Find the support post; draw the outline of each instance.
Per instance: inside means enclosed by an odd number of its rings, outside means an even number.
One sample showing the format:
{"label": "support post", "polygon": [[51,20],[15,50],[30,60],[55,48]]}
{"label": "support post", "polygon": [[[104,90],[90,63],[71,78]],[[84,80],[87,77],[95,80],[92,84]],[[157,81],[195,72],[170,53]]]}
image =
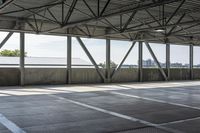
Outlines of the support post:
{"label": "support post", "polygon": [[189,56],[190,60],[190,79],[193,80],[193,45],[191,43],[189,47],[190,47],[190,54],[189,52],[190,56],[189,54],[190,58]]}
{"label": "support post", "polygon": [[72,56],[72,45],[71,47],[72,43],[72,42],[71,38],[72,40],[71,36],[67,36],[67,84],[71,84],[71,68],[72,60],[71,62]]}
{"label": "support post", "polygon": [[136,43],[135,41],[134,41],[129,49],[124,57],[120,63],[115,69],[112,73],[111,76],[111,78],[120,70],[123,64],[132,50]]}
{"label": "support post", "polygon": [[106,39],[106,81],[104,81],[108,83],[111,82],[111,65],[110,52],[111,52],[110,47],[110,39]]}
{"label": "support post", "polygon": [[143,80],[143,71],[142,73],[143,67],[143,42],[140,41],[139,43],[138,50],[139,50],[138,55],[139,53],[138,59],[139,57],[138,61],[139,75],[139,82],[142,82]]}
{"label": "support post", "polygon": [[148,42],[145,42],[146,45],[149,51],[155,62],[159,69],[159,70],[166,81],[167,81],[167,77],[166,74],[162,68],[160,64],[153,51]]}
{"label": "support post", "polygon": [[15,32],[9,32],[2,42],[0,44],[0,50],[3,46],[9,39],[13,34]]}
{"label": "support post", "polygon": [[169,81],[170,79],[170,44],[168,43],[166,43],[166,63],[167,77]]}
{"label": "support post", "polygon": [[22,33],[21,31],[20,36],[20,85],[23,86],[25,85],[25,70],[24,66],[25,58],[25,51],[24,53],[25,49],[25,33]]}
{"label": "support post", "polygon": [[101,77],[102,81],[105,81],[106,80],[105,76],[100,70],[97,64],[92,56],[82,41],[80,37],[76,37],[77,40],[84,51],[92,63],[95,67],[96,70],[100,77]]}

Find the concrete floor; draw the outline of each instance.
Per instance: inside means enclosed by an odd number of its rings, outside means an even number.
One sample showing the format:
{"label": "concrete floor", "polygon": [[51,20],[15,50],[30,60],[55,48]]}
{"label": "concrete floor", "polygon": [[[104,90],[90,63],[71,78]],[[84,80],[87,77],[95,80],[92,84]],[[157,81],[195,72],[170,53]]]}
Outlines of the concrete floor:
{"label": "concrete floor", "polygon": [[0,133],[97,133],[160,133],[200,133],[200,81],[195,81],[193,82],[180,82],[146,83],[139,84],[139,83],[116,84],[108,85],[99,85],[65,86],[41,86],[17,87],[0,87]]}

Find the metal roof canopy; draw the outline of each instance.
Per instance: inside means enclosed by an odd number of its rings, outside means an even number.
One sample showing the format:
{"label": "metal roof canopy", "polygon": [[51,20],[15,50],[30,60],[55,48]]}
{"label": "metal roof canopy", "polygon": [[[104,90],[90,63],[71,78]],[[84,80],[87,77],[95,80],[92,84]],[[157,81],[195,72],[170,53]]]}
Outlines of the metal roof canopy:
{"label": "metal roof canopy", "polygon": [[4,4],[0,5],[0,30],[5,31],[10,31],[42,34],[63,35],[97,38],[106,38],[124,40],[131,40],[163,43],[186,44],[190,44],[199,45],[200,35],[200,14],[199,16],[200,9],[200,0],[38,0],[40,1],[32,0],[7,0]]}

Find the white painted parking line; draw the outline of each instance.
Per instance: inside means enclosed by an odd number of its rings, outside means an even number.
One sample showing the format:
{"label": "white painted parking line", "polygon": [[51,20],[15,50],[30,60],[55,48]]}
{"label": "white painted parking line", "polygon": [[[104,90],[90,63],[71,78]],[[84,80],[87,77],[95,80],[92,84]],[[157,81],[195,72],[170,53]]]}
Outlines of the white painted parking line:
{"label": "white painted parking line", "polygon": [[135,95],[122,93],[118,92],[108,91],[105,92],[110,93],[112,94],[124,96],[129,97],[140,99],[151,101],[156,102],[162,103],[169,104],[177,106],[189,108],[193,109],[200,110],[200,108],[198,107],[196,107],[188,105],[182,104],[171,102],[169,102],[162,100],[155,99],[151,98],[143,97]]}
{"label": "white painted parking line", "polygon": [[4,125],[5,127],[13,133],[27,133],[24,131],[20,128],[14,123],[6,118],[4,115],[0,114],[0,123]]}
{"label": "white painted parking line", "polygon": [[159,125],[163,126],[168,125],[181,123],[195,120],[200,120],[200,117],[195,117],[197,118],[193,118],[181,120],[170,122],[159,124]]}
{"label": "white painted parking line", "polygon": [[48,95],[55,98],[57,98],[63,102],[64,101],[76,104],[77,105],[91,109],[97,111],[107,114],[120,118],[135,122],[137,122],[153,127],[163,130],[168,131],[166,132],[177,133],[185,133],[183,132],[178,130],[165,127],[158,124],[156,124],[149,122],[139,119],[129,116],[115,112],[103,109],[104,108],[101,108],[90,105],[77,101],[66,98],[60,97],[61,96],[52,95]]}
{"label": "white painted parking line", "polygon": [[[160,92],[171,94],[183,95],[187,96],[189,95],[196,96],[200,96],[200,93],[191,92],[191,89],[188,89],[180,87],[179,88],[175,87],[171,88],[172,87],[163,87],[157,88],[159,87],[156,87],[152,88],[147,88],[141,89],[146,91],[150,90],[151,92],[151,90],[155,91]],[[123,88],[126,88],[135,90],[139,90],[131,86],[123,85],[119,85]],[[192,90],[198,90],[196,91],[200,90],[200,89],[194,89]],[[176,89],[179,91],[174,90]]]}
{"label": "white painted parking line", "polygon": [[168,93],[169,95],[169,93],[173,94],[182,95],[198,95],[199,97],[199,94],[195,94],[183,92],[179,92],[169,89],[171,88],[163,89],[156,89],[150,88],[152,89],[147,89],[149,90],[160,91],[158,92]]}
{"label": "white painted parking line", "polygon": [[[193,93],[183,92],[178,91],[178,92],[174,90],[171,89],[187,90],[186,89],[180,88],[143,88],[145,89],[141,89],[146,91],[150,90],[157,91],[165,93],[168,93],[182,95],[187,95],[200,96],[200,94]],[[121,85],[121,87],[122,87],[135,90],[135,88],[129,86]],[[189,89],[188,90],[189,92]]]}

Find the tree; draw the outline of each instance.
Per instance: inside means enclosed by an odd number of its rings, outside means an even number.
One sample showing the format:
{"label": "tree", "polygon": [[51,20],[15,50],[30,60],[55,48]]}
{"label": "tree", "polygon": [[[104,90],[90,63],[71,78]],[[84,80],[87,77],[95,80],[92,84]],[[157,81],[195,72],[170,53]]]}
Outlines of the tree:
{"label": "tree", "polygon": [[[111,68],[116,68],[117,66],[118,65],[114,62],[112,60],[110,64]],[[105,62],[103,63],[99,63],[99,67],[100,65],[103,69],[104,68],[106,67],[106,63]]]}
{"label": "tree", "polygon": [[[4,49],[6,50],[2,50],[0,53],[0,56],[6,56],[15,57],[19,57],[20,55],[20,50],[15,49],[17,50],[10,50]],[[27,54],[25,51],[25,56],[27,56]]]}

